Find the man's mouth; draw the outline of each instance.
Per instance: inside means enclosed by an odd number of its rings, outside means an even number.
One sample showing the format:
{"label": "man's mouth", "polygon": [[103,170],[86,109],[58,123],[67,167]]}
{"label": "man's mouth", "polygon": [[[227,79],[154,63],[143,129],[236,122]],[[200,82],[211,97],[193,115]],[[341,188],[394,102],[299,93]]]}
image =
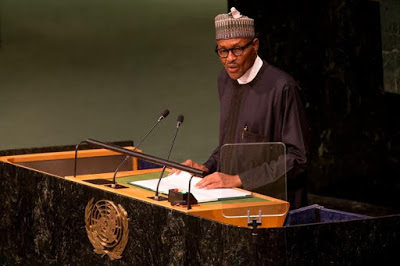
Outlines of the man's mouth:
{"label": "man's mouth", "polygon": [[230,72],[234,72],[238,70],[238,66],[234,65],[228,65],[228,71]]}

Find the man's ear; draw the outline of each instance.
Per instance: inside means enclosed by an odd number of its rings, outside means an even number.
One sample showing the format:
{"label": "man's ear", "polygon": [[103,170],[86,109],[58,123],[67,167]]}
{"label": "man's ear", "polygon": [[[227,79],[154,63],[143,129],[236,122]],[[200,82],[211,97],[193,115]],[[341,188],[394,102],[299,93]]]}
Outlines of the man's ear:
{"label": "man's ear", "polygon": [[253,46],[256,52],[257,50],[258,52],[259,46],[259,39],[258,38],[254,38],[253,42]]}

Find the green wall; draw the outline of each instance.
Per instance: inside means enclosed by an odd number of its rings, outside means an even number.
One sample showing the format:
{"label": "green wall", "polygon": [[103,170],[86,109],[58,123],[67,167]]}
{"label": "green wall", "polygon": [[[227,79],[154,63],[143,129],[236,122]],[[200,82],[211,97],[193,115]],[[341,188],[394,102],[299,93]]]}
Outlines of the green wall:
{"label": "green wall", "polygon": [[226,0],[205,0],[199,1],[175,0],[171,1],[149,0],[2,0],[1,5],[1,24],[2,44],[0,51],[0,149],[75,144],[86,138],[94,138],[102,141],[129,140],[139,141],[158,118],[161,111],[167,107],[172,113],[140,147],[147,153],[162,157],[166,156],[175,128],[177,115],[184,114],[185,120],[180,130],[171,159],[181,161],[187,158],[192,158],[201,162],[206,160],[218,142],[218,101],[216,78],[221,66],[213,51],[215,46],[213,18],[227,9]]}

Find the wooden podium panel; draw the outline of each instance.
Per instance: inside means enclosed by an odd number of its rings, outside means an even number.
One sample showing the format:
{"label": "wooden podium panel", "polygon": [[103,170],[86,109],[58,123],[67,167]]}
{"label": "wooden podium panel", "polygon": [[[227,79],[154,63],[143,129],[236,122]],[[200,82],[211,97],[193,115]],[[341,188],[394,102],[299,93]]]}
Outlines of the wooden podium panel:
{"label": "wooden podium panel", "polygon": [[[62,151],[60,152],[53,152],[28,154],[0,157],[0,160],[6,162],[31,169],[36,171],[48,173],[59,177],[63,177],[74,174],[74,161],[75,151]],[[83,150],[78,152],[78,161],[77,174],[93,174],[114,171],[126,156],[114,152],[103,149],[94,149],[92,150]],[[121,168],[121,170],[137,170],[138,166],[138,161],[135,157],[126,162]],[[125,147],[131,151],[134,147]]]}
{"label": "wooden podium panel", "polygon": [[[282,226],[284,222],[289,209],[289,203],[281,200],[255,193],[250,196],[255,199],[254,201],[247,199],[237,199],[228,203],[217,201],[218,202],[203,203],[195,205],[189,210],[184,206],[173,206],[167,201],[156,201],[147,197],[153,196],[155,192],[123,183],[128,188],[117,189],[101,185],[90,183],[84,180],[97,179],[101,179],[112,181],[115,169],[125,156],[114,152],[102,149],[89,150],[79,151],[77,165],[78,175],[73,178],[74,161],[75,151],[46,153],[19,155],[0,157],[1,161],[13,164],[35,171],[42,172],[77,183],[142,201],[175,211],[182,212],[191,215],[202,217],[226,224],[245,227],[248,227],[248,221],[246,217],[236,218],[230,218],[227,214],[240,214],[240,216],[246,216],[248,209],[251,215],[257,215],[260,209],[262,215],[260,228],[277,227]],[[122,178],[129,176],[134,180],[135,176],[151,173],[160,172],[162,169],[157,169],[137,170],[138,161],[134,157],[128,166],[129,170],[125,167],[124,171],[118,172],[117,179],[117,183]],[[271,213],[273,217],[264,217]],[[105,171],[103,174],[99,171]]]}

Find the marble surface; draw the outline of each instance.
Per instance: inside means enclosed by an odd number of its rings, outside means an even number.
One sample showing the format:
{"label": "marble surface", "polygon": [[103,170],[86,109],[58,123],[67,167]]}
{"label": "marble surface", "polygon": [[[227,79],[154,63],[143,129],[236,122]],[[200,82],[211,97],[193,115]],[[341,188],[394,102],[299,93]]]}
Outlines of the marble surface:
{"label": "marble surface", "polygon": [[241,230],[197,217],[192,217],[182,213],[165,209],[151,204],[128,198],[44,174],[7,164],[1,163],[2,174],[1,181],[3,189],[1,193],[5,203],[4,207],[6,211],[1,220],[2,242],[3,246],[0,257],[0,262],[7,264],[15,262],[45,264],[57,263],[80,264],[111,264],[108,258],[94,254],[92,246],[87,238],[84,220],[84,212],[86,205],[93,196],[95,200],[106,199],[122,205],[129,214],[129,240],[122,258],[117,263],[133,265],[182,265],[188,261],[199,262],[210,265],[215,263],[228,264],[233,263],[241,257],[243,261],[251,261],[248,245],[250,232],[246,227]]}
{"label": "marble surface", "polygon": [[382,51],[384,75],[384,87],[385,91],[400,94],[400,16],[397,14],[400,14],[400,2],[397,0],[381,0],[380,3],[381,25],[382,33]]}
{"label": "marble surface", "polygon": [[391,216],[393,217],[380,218],[321,224],[291,227],[286,228],[286,239],[288,254],[288,265],[326,265],[330,264],[339,265],[398,265],[396,251],[400,248],[399,232],[400,224],[399,216]]}
{"label": "marble surface", "polygon": [[[3,200],[3,210],[0,219],[0,234],[1,238],[0,265],[28,264],[113,265],[291,265],[324,265],[333,263],[342,264],[360,264],[382,260],[390,264],[397,256],[397,252],[400,246],[400,215],[344,222],[292,226],[257,230],[257,242],[253,244],[252,229],[226,225],[206,219],[189,215],[150,204],[45,174],[0,162],[0,196]],[[86,234],[84,215],[86,205],[93,196],[95,200],[106,199],[122,205],[128,213],[129,223],[129,239],[121,259],[112,262],[108,257],[95,254]]]}

